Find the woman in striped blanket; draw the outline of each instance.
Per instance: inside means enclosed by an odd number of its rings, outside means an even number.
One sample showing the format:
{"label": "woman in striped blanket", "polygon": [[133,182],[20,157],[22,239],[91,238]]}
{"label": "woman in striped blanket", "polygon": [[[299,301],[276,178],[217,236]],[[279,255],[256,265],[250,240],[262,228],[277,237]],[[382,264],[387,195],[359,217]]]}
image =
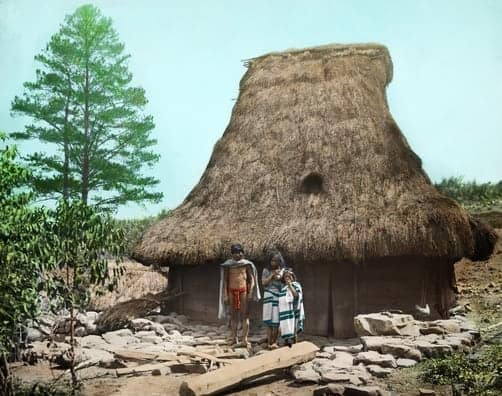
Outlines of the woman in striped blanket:
{"label": "woman in striped blanket", "polygon": [[283,275],[283,286],[279,295],[278,307],[279,309],[279,326],[282,338],[285,340],[286,344],[290,346],[297,341],[297,334],[303,331],[305,317],[303,303],[303,292],[300,284],[292,271],[286,270]]}
{"label": "woman in striped blanket", "polygon": [[284,260],[280,252],[272,256],[270,264],[270,271],[268,268],[264,268],[262,275],[262,283],[264,288],[263,301],[263,321],[267,328],[268,346],[269,349],[273,349],[277,348],[277,341],[279,326],[279,297],[283,284],[282,279],[284,263]]}

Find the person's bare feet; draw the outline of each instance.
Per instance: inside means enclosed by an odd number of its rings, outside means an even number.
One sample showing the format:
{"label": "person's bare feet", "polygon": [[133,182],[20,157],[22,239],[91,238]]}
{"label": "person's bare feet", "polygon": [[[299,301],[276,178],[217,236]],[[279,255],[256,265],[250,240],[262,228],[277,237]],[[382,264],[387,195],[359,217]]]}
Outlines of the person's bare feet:
{"label": "person's bare feet", "polygon": [[248,349],[250,349],[252,346],[250,342],[246,339],[244,339],[240,344],[240,346],[244,347]]}

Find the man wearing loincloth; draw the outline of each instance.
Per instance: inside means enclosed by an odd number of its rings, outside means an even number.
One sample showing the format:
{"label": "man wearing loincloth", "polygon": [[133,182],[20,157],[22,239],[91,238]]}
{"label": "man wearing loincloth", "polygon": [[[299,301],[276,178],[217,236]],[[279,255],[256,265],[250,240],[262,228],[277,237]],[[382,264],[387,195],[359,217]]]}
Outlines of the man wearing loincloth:
{"label": "man wearing loincloth", "polygon": [[245,259],[242,245],[234,243],[231,247],[231,254],[232,258],[221,264],[220,289],[219,318],[225,318],[228,310],[230,315],[231,341],[232,344],[238,344],[237,331],[239,320],[239,314],[242,327],[242,340],[241,344],[246,347],[250,346],[248,341],[249,323],[248,302],[252,300],[258,301],[260,298],[260,293],[257,281],[257,273],[254,264],[250,261]]}

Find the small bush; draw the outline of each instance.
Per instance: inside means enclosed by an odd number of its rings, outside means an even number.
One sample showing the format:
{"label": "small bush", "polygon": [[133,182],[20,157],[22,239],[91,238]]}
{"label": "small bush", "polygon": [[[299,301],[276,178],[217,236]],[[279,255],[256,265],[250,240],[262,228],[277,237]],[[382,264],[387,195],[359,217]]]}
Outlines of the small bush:
{"label": "small bush", "polygon": [[81,393],[81,389],[79,386],[73,387],[69,382],[51,383],[39,382],[32,384],[28,384],[17,380],[14,384],[14,395],[19,396],[79,396]]}
{"label": "small bush", "polygon": [[116,225],[122,229],[124,233],[125,237],[126,247],[126,254],[130,257],[134,249],[134,248],[141,238],[146,229],[158,221],[164,218],[169,216],[171,210],[167,210],[163,209],[158,215],[154,216],[147,217],[139,219],[120,219],[115,220]]}
{"label": "small bush", "polygon": [[484,183],[479,183],[475,181],[466,181],[461,177],[451,177],[440,180],[442,181],[435,184],[435,187],[443,194],[457,201],[463,206],[470,210],[480,211],[487,210],[491,208],[502,204],[502,180],[495,184],[490,182]]}
{"label": "small bush", "polygon": [[476,356],[470,356],[465,354],[459,353],[443,358],[432,359],[425,362],[423,370],[420,375],[420,379],[429,383],[442,385],[453,384],[463,384],[467,395],[502,395],[502,345],[493,345],[486,348]]}

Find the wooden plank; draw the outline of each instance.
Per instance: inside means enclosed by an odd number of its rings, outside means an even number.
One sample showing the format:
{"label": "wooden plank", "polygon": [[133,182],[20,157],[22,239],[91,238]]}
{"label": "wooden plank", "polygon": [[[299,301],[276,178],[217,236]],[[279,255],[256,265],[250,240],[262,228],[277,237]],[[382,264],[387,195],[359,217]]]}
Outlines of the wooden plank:
{"label": "wooden plank", "polygon": [[124,360],[137,361],[169,361],[176,360],[178,357],[176,353],[171,353],[162,351],[156,352],[144,352],[135,350],[125,349],[118,349],[112,348],[110,351],[117,357]]}
{"label": "wooden plank", "polygon": [[122,368],[116,370],[117,377],[128,375],[132,375],[145,373],[150,372],[156,369],[161,369],[176,365],[188,363],[191,362],[188,360],[173,361],[161,363],[149,364],[140,365],[132,367]]}
{"label": "wooden plank", "polygon": [[182,355],[186,356],[195,357],[199,358],[204,359],[218,363],[231,363],[233,362],[229,359],[221,359],[207,353],[202,352],[193,350],[180,350],[179,352],[178,350],[178,355]]}
{"label": "wooden plank", "polygon": [[243,353],[236,351],[228,351],[230,352],[225,352],[219,353],[215,355],[217,358],[224,359],[240,359],[244,357],[243,354]]}
{"label": "wooden plank", "polygon": [[285,347],[250,358],[199,376],[190,379],[181,384],[179,395],[186,396],[211,395],[234,387],[244,381],[259,377],[277,370],[308,361],[314,358],[316,353],[320,349],[311,342],[301,342],[290,347]]}

